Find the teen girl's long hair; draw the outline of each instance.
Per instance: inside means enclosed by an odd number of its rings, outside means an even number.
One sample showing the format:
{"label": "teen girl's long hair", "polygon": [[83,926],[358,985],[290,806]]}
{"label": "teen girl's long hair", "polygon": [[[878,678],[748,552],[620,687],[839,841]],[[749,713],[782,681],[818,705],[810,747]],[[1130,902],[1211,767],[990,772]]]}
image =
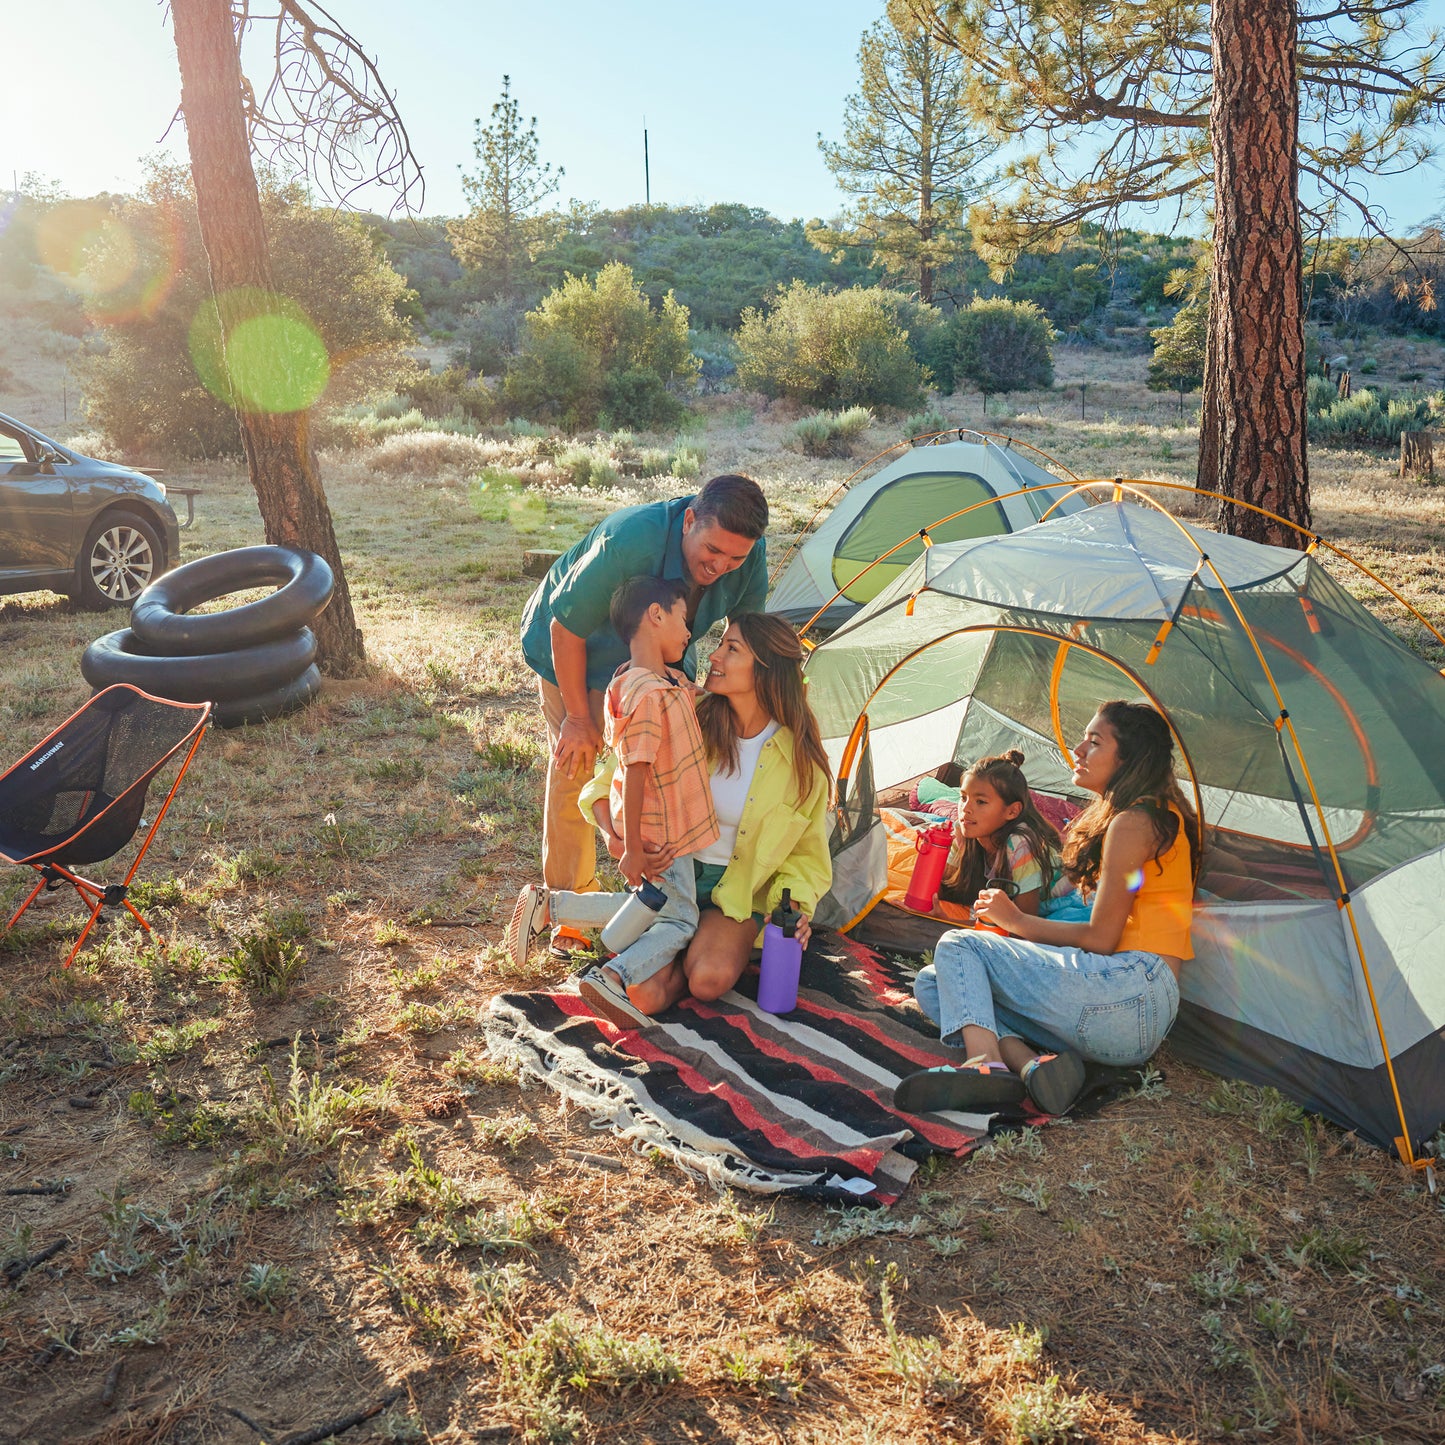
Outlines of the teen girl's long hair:
{"label": "teen girl's long hair", "polygon": [[963,775],[959,788],[966,788],[969,778],[988,784],[1005,805],[1021,804],[1021,812],[998,833],[998,856],[992,867],[980,839],[965,838],[952,849],[944,874],[941,892],[948,900],[971,907],[989,878],[1012,879],[1005,846],[1010,835],[1022,837],[1041,870],[1040,898],[1047,897],[1058,874],[1057,861],[1062,844],[1057,830],[1038,812],[1022,770],[1025,755],[1017,750],[977,760]]}
{"label": "teen girl's long hair", "polygon": [[[816,720],[807,702],[802,671],[803,650],[793,626],[777,613],[745,613],[729,620],[737,627],[754,660],[754,682],[758,702],[772,719],[791,732],[794,741],[793,774],[797,803],[801,806],[812,789],[815,770],[831,781],[831,771]],[[698,717],[707,754],[714,767],[723,763],[735,770],[739,756],[735,716],[726,698],[706,694],[698,701]]]}
{"label": "teen girl's long hair", "polygon": [[1152,706],[1115,699],[1097,707],[1097,716],[1114,733],[1119,755],[1118,769],[1098,798],[1070,825],[1064,852],[1064,869],[1073,882],[1088,888],[1096,888],[1101,865],[1104,835],[1115,816],[1133,807],[1144,810],[1156,835],[1153,859],[1157,862],[1176,843],[1181,817],[1195,872],[1201,855],[1200,826],[1193,808],[1180,789],[1173,770],[1173,737],[1163,716]]}

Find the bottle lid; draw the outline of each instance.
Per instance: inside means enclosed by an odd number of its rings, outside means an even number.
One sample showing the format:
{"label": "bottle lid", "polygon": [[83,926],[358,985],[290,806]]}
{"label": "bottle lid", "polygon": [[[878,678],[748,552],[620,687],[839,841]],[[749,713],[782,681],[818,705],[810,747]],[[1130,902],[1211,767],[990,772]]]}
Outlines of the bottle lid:
{"label": "bottle lid", "polygon": [[790,888],[784,888],[778,905],[771,915],[770,922],[782,930],[785,937],[793,937],[802,918],[802,912],[791,904]]}
{"label": "bottle lid", "polygon": [[635,891],[635,897],[654,912],[660,911],[667,901],[667,894],[660,886],[645,878]]}

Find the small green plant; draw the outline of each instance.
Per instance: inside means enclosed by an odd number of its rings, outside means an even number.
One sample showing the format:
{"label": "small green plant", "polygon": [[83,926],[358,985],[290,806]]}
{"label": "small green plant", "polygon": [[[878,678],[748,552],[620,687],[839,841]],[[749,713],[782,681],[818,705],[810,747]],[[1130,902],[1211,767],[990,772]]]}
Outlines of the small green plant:
{"label": "small green plant", "polygon": [[373,935],[374,941],[379,947],[403,947],[411,941],[402,924],[393,919],[384,919],[376,924]]}
{"label": "small green plant", "polygon": [[1017,1363],[1031,1365],[1037,1363],[1041,1357],[1046,1335],[1042,1330],[1028,1326],[1020,1321],[1009,1328],[1008,1343],[1010,1357]]}
{"label": "small green plant", "polygon": [[1032,1126],[1026,1126],[1020,1129],[1002,1132],[994,1136],[976,1152],[976,1159],[993,1161],[1014,1158],[1023,1158],[1035,1160],[1043,1158],[1045,1150],[1041,1130]]}
{"label": "small green plant", "polygon": [[1201,1300],[1208,1304],[1222,1304],[1242,1299],[1246,1293],[1246,1287],[1233,1264],[1211,1263],[1205,1270],[1191,1274],[1189,1284]]}
{"label": "small green plant", "polygon": [[155,1065],[183,1057],[199,1043],[223,1027],[223,1021],[219,1019],[200,1019],[177,1025],[161,1025],[138,1050],[139,1062]]}
{"label": "small green plant", "polygon": [[1078,1422],[1084,1405],[1083,1399],[1064,1392],[1058,1375],[1050,1375],[1044,1381],[1028,1385],[1004,1403],[1003,1412],[1009,1426],[1011,1439],[1018,1445],[1046,1445],[1065,1438]]}
{"label": "small green plant", "polygon": [[521,1114],[510,1114],[477,1120],[476,1140],[485,1147],[502,1146],[508,1153],[516,1153],[526,1141],[535,1137],[538,1132],[533,1121]]}
{"label": "small green plant", "polygon": [[110,1196],[101,1196],[107,1200],[102,1215],[107,1227],[107,1242],[92,1255],[86,1271],[89,1278],[111,1282],[147,1271],[155,1261],[155,1251],[140,1248],[139,1238],[142,1228],[148,1222],[140,1203],[126,1203],[122,1188],[118,1186]]}
{"label": "small green plant", "polygon": [[1256,1306],[1253,1312],[1254,1321],[1278,1344],[1298,1344],[1302,1336],[1293,1307],[1279,1298],[1272,1297],[1264,1300]]}
{"label": "small green plant", "polygon": [[888,1356],[884,1369],[900,1381],[905,1391],[920,1401],[956,1393],[960,1382],[942,1368],[942,1345],[934,1336],[916,1337],[905,1334],[898,1328],[891,1284],[885,1279],[879,1286],[880,1310],[888,1343]]}
{"label": "small green plant", "polygon": [[922,1235],[925,1229],[924,1220],[916,1215],[907,1220],[890,1218],[884,1211],[863,1208],[829,1211],[835,1222],[821,1224],[811,1237],[814,1245],[829,1246],[887,1234],[914,1236]]}
{"label": "small green plant", "polygon": [[254,992],[273,998],[284,998],[308,959],[301,944],[281,931],[274,918],[265,918],[258,929],[241,935],[232,951],[221,958],[219,978],[237,983]]}
{"label": "small green plant", "polygon": [[238,1292],[244,1301],[273,1313],[287,1300],[291,1291],[291,1273],[285,1267],[266,1262],[249,1264],[242,1273],[238,1282]]}
{"label": "small green plant", "polygon": [[300,1064],[300,1035],[293,1039],[286,1078],[278,1083],[268,1064],[261,1069],[260,1099],[250,1122],[260,1148],[275,1158],[304,1157],[329,1150],[356,1132],[358,1120],[390,1107],[394,1091],[389,1079],[379,1088],[359,1082],[347,1084],[325,1080],[320,1069],[310,1073]]}
{"label": "small green plant", "polygon": [[999,1182],[999,1191],[1007,1197],[1018,1199],[1029,1204],[1040,1213],[1047,1213],[1053,1201],[1052,1192],[1042,1177],[1036,1177],[1019,1183]]}
{"label": "small green plant", "polygon": [[1287,1247],[1285,1252],[1289,1262],[1299,1268],[1315,1265],[1346,1270],[1353,1269],[1369,1254],[1369,1246],[1367,1240],[1335,1230],[1316,1230],[1310,1231]]}
{"label": "small green plant", "polygon": [[108,1335],[108,1342],[122,1347],[137,1346],[153,1346],[163,1342],[169,1323],[169,1302],[164,1299],[157,1302],[138,1319]]}
{"label": "small green plant", "polygon": [[1210,1342],[1210,1355],[1211,1367],[1217,1372],[1245,1363],[1249,1357],[1248,1352],[1230,1335],[1222,1315],[1217,1312],[1209,1312],[1201,1317],[1200,1323]]}

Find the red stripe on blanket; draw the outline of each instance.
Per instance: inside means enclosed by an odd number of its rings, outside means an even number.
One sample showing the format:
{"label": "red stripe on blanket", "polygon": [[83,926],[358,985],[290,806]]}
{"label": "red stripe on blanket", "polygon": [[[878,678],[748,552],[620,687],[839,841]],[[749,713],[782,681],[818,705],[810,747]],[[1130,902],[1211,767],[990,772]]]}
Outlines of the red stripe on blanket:
{"label": "red stripe on blanket", "polygon": [[[822,1151],[818,1147],[796,1137],[776,1123],[770,1123],[745,1096],[724,1081],[709,1082],[700,1072],[648,1041],[639,1030],[621,1031],[608,1021],[599,1019],[597,1024],[619,1038],[626,1032],[628,1049],[647,1062],[668,1063],[676,1069],[680,1080],[695,1094],[712,1095],[724,1101],[743,1125],[759,1132],[776,1148],[783,1149],[800,1158],[818,1157]],[[880,1150],[859,1149],[828,1155],[842,1160],[870,1176],[884,1156]]]}
{"label": "red stripe on blanket", "polygon": [[840,1009],[828,1009],[799,994],[797,1008],[854,1028],[893,1051],[926,1067],[932,1067],[947,1061],[940,1058],[937,1046],[930,1048],[923,1044],[915,1046],[901,1042],[867,1020],[863,1015]]}
{"label": "red stripe on blanket", "polygon": [[868,979],[875,995],[880,1001],[894,1006],[912,1001],[913,993],[900,990],[880,966],[877,955],[871,950],[844,935],[839,938],[850,959]]}
{"label": "red stripe on blanket", "polygon": [[930,1143],[946,1149],[968,1148],[977,1144],[977,1134],[935,1123],[925,1118],[897,1110],[872,1089],[863,1087],[833,1070],[812,1061],[808,1056],[790,1051],[778,1042],[767,1039],[757,1031],[754,1020],[750,1015],[716,1010],[696,1000],[692,1000],[692,1010],[701,1017],[718,1020],[740,1030],[759,1051],[769,1057],[802,1067],[818,1082],[836,1083],[868,1097]]}

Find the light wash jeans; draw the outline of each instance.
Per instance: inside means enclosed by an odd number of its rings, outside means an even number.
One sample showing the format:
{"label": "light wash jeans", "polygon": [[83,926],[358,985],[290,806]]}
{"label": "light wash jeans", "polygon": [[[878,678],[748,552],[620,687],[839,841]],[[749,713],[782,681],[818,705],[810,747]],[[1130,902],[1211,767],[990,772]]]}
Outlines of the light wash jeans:
{"label": "light wash jeans", "polygon": [[[685,948],[697,930],[700,912],[696,900],[695,867],[692,854],[673,861],[655,881],[667,895],[667,901],[644,933],[633,943],[609,960],[607,966],[613,969],[628,987],[640,984],[663,968]],[[603,927],[628,898],[627,893],[549,891],[550,922],[594,929]]]}
{"label": "light wash jeans", "polygon": [[1089,1061],[1125,1066],[1143,1064],[1155,1053],[1178,1013],[1178,984],[1168,964],[1157,954],[1131,950],[1106,956],[1067,946],[1046,946],[984,931],[952,930],[939,940],[932,964],[919,971],[914,993],[924,1013],[938,1024],[944,1043],[962,1044],[961,1031],[967,1024],[982,1027],[1001,1037],[1016,1036],[1049,1051],[1071,1050]]}

